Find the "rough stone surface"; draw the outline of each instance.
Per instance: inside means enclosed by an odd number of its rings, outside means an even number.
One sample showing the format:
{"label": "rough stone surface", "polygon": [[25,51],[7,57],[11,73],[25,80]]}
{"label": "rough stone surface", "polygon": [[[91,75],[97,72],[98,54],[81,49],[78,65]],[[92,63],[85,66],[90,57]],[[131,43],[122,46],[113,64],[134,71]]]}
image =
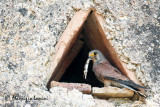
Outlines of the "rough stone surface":
{"label": "rough stone surface", "polygon": [[[158,0],[147,1],[143,0],[130,0],[128,1],[116,0],[47,0],[1,0],[0,3],[0,78],[0,106],[4,105],[9,106],[23,106],[27,107],[42,106],[55,106],[59,107],[70,106],[74,107],[79,106],[103,106],[102,102],[105,104],[111,104],[111,106],[139,106],[137,105],[152,107],[156,107],[160,106],[160,87],[159,89],[160,81],[159,75],[160,73],[160,1]],[[51,65],[54,55],[54,48],[61,35],[75,12],[81,9],[87,10],[91,7],[96,8],[99,13],[102,13],[106,21],[105,26],[107,38],[112,39],[112,44],[123,61],[128,63],[127,67],[137,74],[138,79],[146,86],[150,89],[146,90],[147,97],[144,101],[147,103],[143,104],[127,99],[120,99],[98,100],[89,95],[84,95],[76,90],[68,91],[67,89],[59,88],[52,88],[49,93],[46,88],[47,79],[46,74],[53,71]],[[26,98],[34,98],[36,99],[26,100]],[[42,98],[38,100],[37,98]]]}

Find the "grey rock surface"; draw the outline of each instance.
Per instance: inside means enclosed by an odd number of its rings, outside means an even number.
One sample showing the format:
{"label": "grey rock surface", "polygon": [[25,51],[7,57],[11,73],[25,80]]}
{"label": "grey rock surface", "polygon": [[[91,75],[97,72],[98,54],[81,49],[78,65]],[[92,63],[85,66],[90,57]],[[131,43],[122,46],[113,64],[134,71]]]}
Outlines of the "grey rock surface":
{"label": "grey rock surface", "polygon": [[81,9],[85,10],[94,7],[97,11],[103,15],[106,21],[105,26],[107,38],[111,39],[113,45],[122,61],[126,62],[128,68],[137,74],[137,78],[148,87],[146,94],[147,94],[146,103],[140,106],[156,107],[160,106],[160,87],[159,89],[160,81],[159,75],[160,73],[160,1],[158,0],[147,1],[143,0],[132,0],[128,1],[116,0],[48,0],[12,0],[1,0],[0,3],[0,87],[0,106],[20,106],[31,107],[41,106],[43,107],[48,106],[55,107],[53,106],[62,107],[66,106],[71,107],[102,106],[105,104],[110,106],[138,106],[138,103],[127,99],[119,99],[101,100],[93,98],[91,95],[84,95],[76,90],[69,91],[69,90],[62,88],[52,88],[49,92],[46,88],[47,80],[47,76],[52,70],[51,64],[53,59],[55,46],[68,23],[68,19],[72,18],[75,12]]}

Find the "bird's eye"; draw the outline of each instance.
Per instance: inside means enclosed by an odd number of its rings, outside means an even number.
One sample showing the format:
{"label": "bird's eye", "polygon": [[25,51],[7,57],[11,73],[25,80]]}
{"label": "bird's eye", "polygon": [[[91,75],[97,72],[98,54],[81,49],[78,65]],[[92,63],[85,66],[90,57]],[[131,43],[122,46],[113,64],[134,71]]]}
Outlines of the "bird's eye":
{"label": "bird's eye", "polygon": [[94,53],[95,57],[97,54],[98,53]]}

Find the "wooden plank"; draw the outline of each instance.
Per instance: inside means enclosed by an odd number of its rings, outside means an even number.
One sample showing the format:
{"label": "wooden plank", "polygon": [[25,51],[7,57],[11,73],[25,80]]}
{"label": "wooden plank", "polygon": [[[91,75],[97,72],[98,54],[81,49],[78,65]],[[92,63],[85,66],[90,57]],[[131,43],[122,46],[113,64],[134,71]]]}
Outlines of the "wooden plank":
{"label": "wooden plank", "polygon": [[92,88],[92,95],[100,98],[130,98],[134,96],[134,92],[131,90],[124,88],[120,89],[122,88],[113,87],[109,86],[110,87],[105,87],[101,88],[95,87]]}

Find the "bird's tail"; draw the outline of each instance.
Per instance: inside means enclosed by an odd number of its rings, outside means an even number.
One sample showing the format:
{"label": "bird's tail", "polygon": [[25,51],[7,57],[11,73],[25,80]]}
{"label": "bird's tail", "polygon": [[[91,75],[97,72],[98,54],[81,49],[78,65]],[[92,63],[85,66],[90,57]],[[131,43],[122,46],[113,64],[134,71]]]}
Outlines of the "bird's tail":
{"label": "bird's tail", "polygon": [[145,97],[147,96],[142,93],[138,91],[141,91],[137,88],[125,85],[126,84],[120,84],[121,86],[131,90],[137,93],[139,93],[137,94],[143,97]]}
{"label": "bird's tail", "polygon": [[146,97],[142,92],[141,94],[141,90],[137,88],[139,88],[148,89],[146,87],[139,85],[130,80],[124,80],[118,79],[111,77],[104,77],[107,79],[115,81],[119,83],[120,83],[120,85],[131,90],[135,91],[136,92],[141,96]]}
{"label": "bird's tail", "polygon": [[[120,83],[128,86],[134,88],[135,87],[137,89],[139,88],[137,87],[147,89],[146,87],[139,85],[130,80],[124,80],[118,79],[111,77],[106,77],[104,78],[109,79]],[[137,90],[137,91],[138,91],[139,90]]]}
{"label": "bird's tail", "polygon": [[140,91],[138,88],[134,88],[126,85],[124,84],[120,84],[121,86],[129,89],[135,91],[135,92]]}

